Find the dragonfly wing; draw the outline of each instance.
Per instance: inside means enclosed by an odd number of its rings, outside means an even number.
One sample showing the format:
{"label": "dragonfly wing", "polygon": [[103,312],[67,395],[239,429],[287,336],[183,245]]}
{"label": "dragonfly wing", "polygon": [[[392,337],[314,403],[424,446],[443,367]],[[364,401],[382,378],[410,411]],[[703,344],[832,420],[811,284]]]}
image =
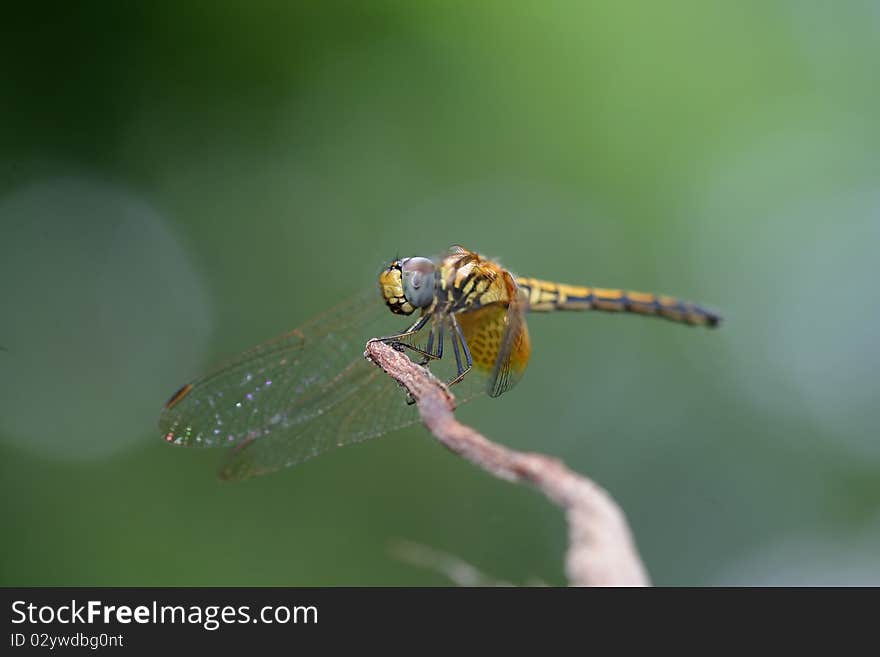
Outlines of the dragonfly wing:
{"label": "dragonfly wing", "polygon": [[486,378],[486,392],[493,397],[497,397],[515,385],[523,375],[530,357],[530,341],[525,316],[526,307],[511,275],[505,272],[505,282],[508,287],[510,302],[489,304],[478,309],[461,313],[457,317],[472,355],[474,369]]}
{"label": "dragonfly wing", "polygon": [[[395,332],[389,325],[390,316],[372,287],[283,336],[249,350],[208,375],[189,383],[171,397],[160,417],[160,428],[166,442],[186,446],[233,447],[223,471],[234,479],[262,473],[301,461],[332,447],[373,437],[414,421],[417,416],[393,381],[362,359],[363,349],[368,338]],[[373,401],[372,407],[364,407],[364,399]]]}
{"label": "dragonfly wing", "polygon": [[264,426],[261,430],[252,432],[229,452],[220,470],[220,478],[238,480],[264,474],[305,461],[331,448],[362,441],[414,423],[418,418],[417,407],[407,404],[403,390],[388,376],[361,356],[352,361],[332,384],[323,391],[320,404],[281,420],[278,425]]}
{"label": "dragonfly wing", "polygon": [[490,396],[496,397],[512,387],[521,379],[529,362],[531,350],[530,338],[525,317],[526,303],[520,294],[513,278],[509,273],[505,271],[505,279],[511,299],[505,317],[505,327],[500,348],[492,374],[487,384],[487,391]]}

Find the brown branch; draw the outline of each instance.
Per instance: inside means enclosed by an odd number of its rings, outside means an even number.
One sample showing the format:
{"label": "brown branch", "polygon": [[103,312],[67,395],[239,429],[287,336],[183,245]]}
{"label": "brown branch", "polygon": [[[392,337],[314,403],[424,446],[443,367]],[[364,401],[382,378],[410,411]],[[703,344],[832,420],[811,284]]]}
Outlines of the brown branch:
{"label": "brown branch", "polygon": [[565,511],[569,529],[569,545],[566,557],[566,571],[569,583],[575,586],[648,586],[650,582],[634,543],[623,512],[604,489],[589,479],[570,470],[560,461],[541,454],[518,452],[493,443],[475,430],[458,422],[454,415],[454,396],[427,369],[416,364],[406,355],[379,341],[369,341],[364,355],[408,390],[418,405],[422,421],[433,435],[446,447],[496,477],[510,481],[531,483]]}

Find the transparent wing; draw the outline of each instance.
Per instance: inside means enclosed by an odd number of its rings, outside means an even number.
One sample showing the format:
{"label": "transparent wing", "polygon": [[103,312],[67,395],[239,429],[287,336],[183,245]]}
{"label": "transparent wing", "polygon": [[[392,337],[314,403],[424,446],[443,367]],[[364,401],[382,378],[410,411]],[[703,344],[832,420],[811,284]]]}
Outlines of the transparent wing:
{"label": "transparent wing", "polygon": [[390,377],[364,359],[361,352],[325,391],[319,404],[299,408],[299,412],[272,426],[263,425],[262,430],[249,432],[243,441],[234,447],[225,459],[220,471],[221,478],[238,480],[267,473],[302,462],[331,448],[362,441],[414,423],[419,418],[416,406],[406,404],[405,393]]}
{"label": "transparent wing", "polygon": [[245,352],[211,374],[187,384],[169,400],[158,421],[164,438],[169,443],[191,446],[225,446],[231,449],[221,469],[222,478],[239,479],[266,473],[301,462],[328,449],[375,437],[414,422],[418,417],[415,407],[407,404],[405,394],[392,379],[362,358],[367,339],[393,333],[400,328],[373,288],[368,289],[283,336]]}

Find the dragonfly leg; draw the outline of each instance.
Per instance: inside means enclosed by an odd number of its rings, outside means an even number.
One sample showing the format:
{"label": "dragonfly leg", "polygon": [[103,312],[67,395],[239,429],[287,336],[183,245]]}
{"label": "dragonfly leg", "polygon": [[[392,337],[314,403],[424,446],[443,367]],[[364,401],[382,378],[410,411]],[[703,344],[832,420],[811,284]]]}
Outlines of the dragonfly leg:
{"label": "dragonfly leg", "polygon": [[457,369],[457,375],[461,373],[463,369],[461,357],[461,352],[459,348],[458,339],[457,334],[454,329],[452,334],[451,341]]}
{"label": "dragonfly leg", "polygon": [[[428,338],[426,351],[433,353],[433,358],[438,360],[442,358],[443,353],[444,331],[445,326],[444,322],[441,322],[438,329],[438,339],[436,352],[432,351],[434,336],[434,328],[432,327]],[[426,356],[419,364],[427,369],[427,367],[432,359]],[[416,400],[408,391],[406,399],[408,405],[414,404]]]}
{"label": "dragonfly leg", "polygon": [[442,338],[436,354],[432,350],[433,327],[429,336],[429,348],[426,350],[405,342],[404,340],[418,333],[425,325],[432,316],[432,313],[426,313],[407,329],[404,332],[387,336],[372,339],[371,341],[379,341],[388,344],[398,351],[410,350],[424,357],[424,362],[420,363],[424,365],[431,360],[439,359],[442,355]]}
{"label": "dragonfly leg", "polygon": [[[457,376],[447,383],[449,387],[461,381],[471,369],[473,365],[472,357],[466,340],[464,336],[459,323],[454,314],[449,314],[450,320],[453,330],[453,334],[451,340],[456,361],[457,369]],[[459,348],[460,343],[465,360],[465,365],[462,364]]]}
{"label": "dragonfly leg", "polygon": [[433,358],[425,357],[420,364],[423,366],[427,366],[432,359],[440,360],[443,355],[444,331],[444,323],[441,321],[437,333],[437,348],[435,352],[433,348],[434,334],[434,326],[430,330],[427,342],[426,349],[428,353],[433,355]]}
{"label": "dragonfly leg", "polygon": [[[433,325],[429,332],[426,346],[424,350],[403,340],[418,333],[433,315],[429,313],[424,315],[405,331],[401,333],[372,340],[381,341],[388,344],[399,351],[411,350],[423,356],[419,364],[425,368],[433,360],[443,358],[444,324],[440,323],[438,334],[437,348],[434,352],[435,329]],[[408,405],[415,404],[415,398],[407,391],[406,400]]]}

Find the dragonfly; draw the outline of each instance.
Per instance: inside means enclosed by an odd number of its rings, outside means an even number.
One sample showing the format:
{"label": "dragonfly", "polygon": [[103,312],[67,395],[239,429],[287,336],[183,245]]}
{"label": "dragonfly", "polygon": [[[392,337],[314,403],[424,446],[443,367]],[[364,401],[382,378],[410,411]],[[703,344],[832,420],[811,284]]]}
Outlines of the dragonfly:
{"label": "dragonfly", "polygon": [[[523,378],[532,350],[525,316],[536,312],[597,310],[653,316],[688,326],[717,327],[722,318],[702,306],[665,295],[565,284],[515,275],[494,260],[455,245],[440,256],[397,258],[379,273],[379,296],[373,286],[287,333],[242,353],[211,373],[183,385],[167,400],[159,420],[162,439],[172,445],[228,448],[219,472],[221,479],[242,480],[301,463],[330,449],[376,437],[417,422],[418,412],[396,382],[364,358],[363,351],[369,339],[381,340],[406,353],[454,387],[459,403],[482,394],[498,398]],[[416,318],[402,331],[387,334],[388,313]]]}

